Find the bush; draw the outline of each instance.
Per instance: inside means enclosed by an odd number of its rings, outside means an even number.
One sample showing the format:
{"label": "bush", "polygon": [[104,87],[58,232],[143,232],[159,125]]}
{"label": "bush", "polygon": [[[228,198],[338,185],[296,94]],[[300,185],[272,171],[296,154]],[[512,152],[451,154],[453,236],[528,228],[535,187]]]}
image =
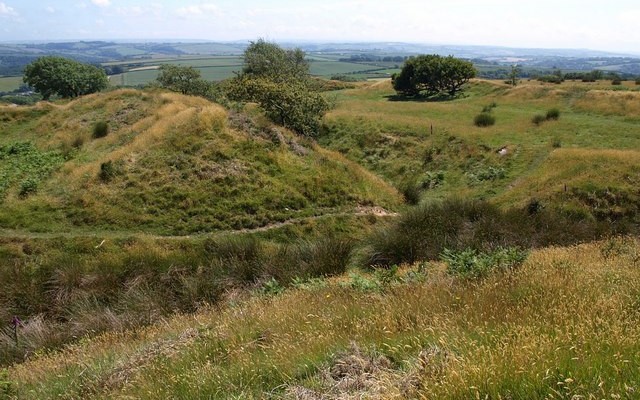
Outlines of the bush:
{"label": "bush", "polygon": [[603,220],[599,222],[588,215],[574,215],[544,208],[540,202],[534,199],[521,209],[501,210],[494,205],[485,202],[452,199],[441,202],[427,203],[409,210],[389,225],[373,233],[367,240],[369,246],[364,253],[365,257],[361,262],[366,266],[382,266],[438,259],[444,250],[459,251],[467,249],[489,252],[501,247],[533,248],[554,245],[567,245],[589,240],[595,240],[613,232],[625,232],[624,224],[612,225]]}
{"label": "bush", "polygon": [[495,102],[493,102],[483,107],[482,112],[483,113],[488,113],[492,111],[493,109],[497,107],[497,103]]}
{"label": "bush", "polygon": [[93,130],[93,137],[96,138],[102,138],[108,135],[109,130],[108,123],[104,121],[99,121],[94,125]]}
{"label": "bush", "polygon": [[561,145],[561,140],[558,138],[553,138],[551,144],[553,148],[560,148],[562,144]]}
{"label": "bush", "polygon": [[548,110],[546,114],[546,120],[558,120],[560,116],[560,113],[559,109],[555,108]]}
{"label": "bush", "polygon": [[36,192],[38,187],[38,181],[32,178],[27,178],[22,182],[20,187],[19,196],[23,198],[28,196],[31,194]]}
{"label": "bush", "polygon": [[635,83],[636,85],[640,85],[640,77],[638,77],[637,79],[636,77]]}
{"label": "bush", "polygon": [[407,180],[401,184],[399,189],[403,196],[404,200],[407,204],[413,205],[417,205],[420,201],[421,197],[421,191],[419,186],[415,184],[412,180]]}
{"label": "bush", "polygon": [[547,116],[540,114],[536,114],[532,119],[532,123],[533,123],[538,126],[548,119],[545,117]]}
{"label": "bush", "polygon": [[613,85],[621,85],[622,83],[622,82],[620,78],[616,78],[611,81],[612,86]]}
{"label": "bush", "polygon": [[105,182],[105,183],[110,181],[118,175],[122,173],[121,169],[121,165],[119,163],[115,163],[110,160],[106,162],[100,164],[100,171],[98,175],[101,181]]}
{"label": "bush", "polygon": [[515,247],[503,248],[502,247],[490,252],[479,252],[474,249],[465,249],[461,251],[453,251],[445,248],[439,258],[447,264],[447,272],[452,275],[467,278],[482,278],[495,271],[504,271],[512,269],[520,265],[526,260],[527,252]]}
{"label": "bush", "polygon": [[495,117],[487,112],[483,112],[479,114],[474,118],[474,124],[479,127],[486,127],[491,126],[495,124]]}

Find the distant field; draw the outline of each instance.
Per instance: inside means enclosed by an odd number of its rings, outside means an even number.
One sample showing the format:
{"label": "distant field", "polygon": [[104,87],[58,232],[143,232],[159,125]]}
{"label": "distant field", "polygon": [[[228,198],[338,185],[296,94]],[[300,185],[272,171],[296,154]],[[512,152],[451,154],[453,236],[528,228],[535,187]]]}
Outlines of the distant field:
{"label": "distant field", "polygon": [[[199,70],[205,79],[215,81],[223,80],[231,77],[242,68],[242,57],[236,56],[213,56],[211,57],[188,57],[153,59],[131,60],[104,64],[111,66],[120,65],[129,68],[128,72],[110,77],[112,84],[117,85],[129,86],[144,85],[155,79],[158,73],[155,69],[142,69],[167,64],[191,66]],[[338,55],[314,55],[310,57],[310,71],[312,75],[326,77],[338,74],[348,74],[360,79],[387,77],[400,70],[395,67],[398,63],[358,63],[337,61]]]}
{"label": "distant field", "polygon": [[11,91],[19,88],[22,83],[22,77],[20,76],[18,77],[0,77],[0,92]]}

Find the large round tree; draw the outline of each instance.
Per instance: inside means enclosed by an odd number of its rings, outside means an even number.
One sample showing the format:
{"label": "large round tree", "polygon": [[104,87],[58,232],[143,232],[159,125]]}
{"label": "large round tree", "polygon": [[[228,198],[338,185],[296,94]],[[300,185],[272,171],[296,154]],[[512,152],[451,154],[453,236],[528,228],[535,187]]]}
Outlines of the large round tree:
{"label": "large round tree", "polygon": [[47,56],[39,58],[25,67],[23,81],[27,84],[32,87],[47,100],[53,95],[57,95],[64,98],[75,97],[92,93],[102,90],[108,86],[108,79],[104,71],[100,68],[61,57],[53,56]]}
{"label": "large round tree", "polygon": [[457,94],[468,81],[476,75],[476,71],[471,62],[459,59],[452,56],[444,57],[437,55],[422,55],[408,59],[400,73],[393,76],[393,84],[394,88],[400,95],[407,96],[411,96],[422,95],[431,96],[443,93],[453,96]]}

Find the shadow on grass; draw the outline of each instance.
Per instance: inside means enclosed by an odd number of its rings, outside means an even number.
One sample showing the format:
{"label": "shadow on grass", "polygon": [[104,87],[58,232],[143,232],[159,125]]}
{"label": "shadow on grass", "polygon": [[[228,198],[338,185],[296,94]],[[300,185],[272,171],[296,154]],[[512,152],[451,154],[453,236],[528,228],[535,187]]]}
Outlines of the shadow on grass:
{"label": "shadow on grass", "polygon": [[392,95],[384,96],[388,101],[397,102],[443,102],[455,100],[466,97],[464,96],[466,95],[459,93],[455,95],[451,95],[445,93],[429,96],[420,95],[414,96],[407,96],[396,94]]}

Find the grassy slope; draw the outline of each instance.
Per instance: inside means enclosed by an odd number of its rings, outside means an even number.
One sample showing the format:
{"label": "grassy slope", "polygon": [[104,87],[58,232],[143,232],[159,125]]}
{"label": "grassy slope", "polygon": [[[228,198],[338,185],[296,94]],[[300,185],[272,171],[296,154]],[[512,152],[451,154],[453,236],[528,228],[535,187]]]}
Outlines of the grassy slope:
{"label": "grassy slope", "polygon": [[[6,161],[0,166],[11,179],[0,212],[0,226],[11,229],[55,232],[73,230],[121,230],[163,234],[184,234],[226,229],[254,228],[291,219],[331,213],[352,212],[356,207],[377,205],[393,209],[400,202],[393,188],[340,155],[320,148],[264,121],[247,119],[229,124],[226,110],[202,99],[167,93],[119,90],[110,93],[88,96],[63,105],[41,105],[31,108],[2,108],[0,144],[7,151]],[[97,139],[92,136],[92,125],[101,120],[108,121],[110,129],[108,136]],[[31,142],[37,149],[35,156],[10,150],[19,142]],[[100,179],[101,164],[112,162],[112,177]],[[23,197],[23,189],[30,179],[36,182],[35,192]]]}
{"label": "grassy slope", "polygon": [[[339,94],[337,108],[328,115],[325,121],[325,134],[319,142],[326,147],[339,151],[398,186],[409,184],[423,187],[426,198],[440,198],[452,195],[492,198],[505,205],[524,204],[534,196],[546,203],[558,204],[557,199],[588,208],[584,201],[559,196],[566,183],[569,189],[576,188],[576,196],[587,189],[584,168],[590,164],[588,160],[601,160],[589,175],[589,185],[604,190],[612,184],[626,201],[635,203],[624,207],[637,208],[639,176],[637,150],[640,146],[640,113],[637,107],[639,94],[632,85],[617,91],[604,83],[586,84],[569,82],[561,85],[528,82],[514,88],[496,82],[476,81],[461,99],[441,102],[393,101],[394,92],[387,80]],[[498,105],[492,111],[497,121],[493,127],[481,128],[474,126],[473,119],[485,106],[494,102]],[[530,121],[535,114],[545,114],[550,108],[558,108],[562,114],[558,121],[547,121],[538,127]],[[501,157],[497,152],[506,146],[508,154]]]}
{"label": "grassy slope", "polygon": [[220,310],[207,309],[190,316],[179,316],[144,330],[120,334],[108,334],[70,347],[59,353],[40,356],[9,369],[7,391],[23,398],[170,398],[336,398],[423,398],[427,399],[504,398],[540,399],[553,398],[633,398],[640,388],[638,295],[640,291],[639,242],[630,238],[566,248],[553,248],[533,252],[523,266],[511,274],[497,274],[480,281],[465,281],[447,276],[439,264],[416,265],[394,279],[381,279],[382,275],[351,277],[295,289],[275,297],[255,297],[246,301],[234,299]]}

